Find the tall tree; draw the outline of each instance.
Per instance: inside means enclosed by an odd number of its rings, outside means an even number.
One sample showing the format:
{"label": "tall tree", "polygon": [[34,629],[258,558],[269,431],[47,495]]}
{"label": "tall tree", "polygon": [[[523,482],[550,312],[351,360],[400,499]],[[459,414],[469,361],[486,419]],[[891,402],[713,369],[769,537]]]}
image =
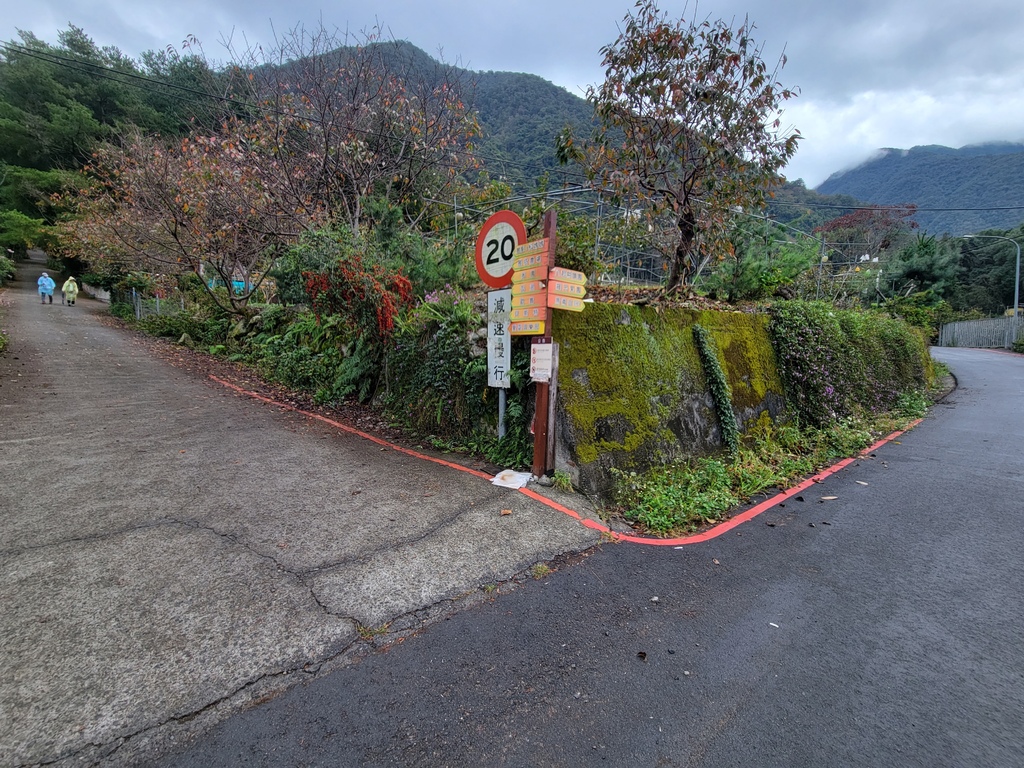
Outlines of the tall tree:
{"label": "tall tree", "polygon": [[364,221],[366,199],[377,195],[402,208],[411,222],[422,216],[424,198],[437,198],[472,161],[468,151],[480,128],[462,98],[462,72],[453,66],[431,62],[429,72],[411,58],[409,48],[397,42],[382,42],[377,32],[354,39],[319,29],[298,28],[281,38],[273,51],[253,50],[235,54],[236,66],[250,76],[235,81],[248,86],[246,99],[259,105],[261,115],[283,150],[275,159],[293,182],[289,193],[295,208],[314,206],[330,220],[342,220],[356,233]]}
{"label": "tall tree", "polygon": [[560,159],[581,161],[592,179],[630,206],[643,206],[652,217],[666,216],[675,230],[667,289],[670,293],[689,283],[704,261],[729,254],[729,220],[737,208],[762,207],[766,191],[780,180],[779,171],[796,152],[799,133],[781,128],[781,104],[797,94],[779,83],[777,74],[786,61],[783,57],[773,71],[763,61],[761,48],[752,38],[754,27],[748,20],[735,27],[722,21],[668,20],[652,0],[639,0],[616,41],[602,49],[605,83],[587,91],[599,125],[592,142],[579,147],[568,129],[557,140]]}
{"label": "tall tree", "polygon": [[98,153],[89,171],[97,181],[74,201],[77,215],[62,227],[69,249],[92,261],[114,260],[130,267],[172,274],[191,272],[209,277],[211,271],[229,290],[226,295],[210,290],[215,300],[228,312],[241,313],[287,244],[295,239],[308,223],[308,216],[289,207],[281,190],[283,179],[272,159],[279,149],[261,130],[266,126],[235,121],[227,122],[217,134],[196,134],[171,143],[135,132],[128,135],[120,148],[107,147]]}
{"label": "tall tree", "polygon": [[959,265],[959,255],[956,242],[946,238],[938,239],[933,236],[919,235],[914,241],[902,247],[885,265],[883,277],[886,293],[905,296],[931,290],[937,297],[943,297],[952,288]]}

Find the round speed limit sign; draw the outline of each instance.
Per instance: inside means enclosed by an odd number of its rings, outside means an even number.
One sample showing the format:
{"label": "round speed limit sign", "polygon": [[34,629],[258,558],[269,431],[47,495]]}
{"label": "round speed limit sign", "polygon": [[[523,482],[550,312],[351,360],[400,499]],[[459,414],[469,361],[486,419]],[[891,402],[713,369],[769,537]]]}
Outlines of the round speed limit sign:
{"label": "round speed limit sign", "polygon": [[491,215],[484,223],[476,241],[476,265],[478,273],[485,284],[493,288],[502,288],[511,284],[515,248],[526,243],[527,236],[525,226],[518,215],[507,209]]}

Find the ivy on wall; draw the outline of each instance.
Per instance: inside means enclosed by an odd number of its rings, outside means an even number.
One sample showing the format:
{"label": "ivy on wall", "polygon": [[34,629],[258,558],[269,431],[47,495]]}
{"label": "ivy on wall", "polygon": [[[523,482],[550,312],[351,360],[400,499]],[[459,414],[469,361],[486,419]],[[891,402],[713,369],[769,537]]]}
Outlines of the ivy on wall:
{"label": "ivy on wall", "polygon": [[737,421],[732,406],[732,393],[724,371],[719,360],[715,343],[705,328],[698,324],[693,326],[693,335],[718,417],[723,441],[731,453],[736,453],[739,448],[739,431]]}

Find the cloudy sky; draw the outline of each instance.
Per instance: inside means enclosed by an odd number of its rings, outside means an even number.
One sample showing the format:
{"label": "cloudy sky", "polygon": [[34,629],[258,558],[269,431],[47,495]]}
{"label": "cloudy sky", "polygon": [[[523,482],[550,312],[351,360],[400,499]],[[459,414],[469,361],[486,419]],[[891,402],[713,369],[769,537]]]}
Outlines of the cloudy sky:
{"label": "cloudy sky", "polygon": [[[788,102],[783,123],[797,128],[805,139],[785,174],[814,188],[831,174],[867,159],[879,148],[938,144],[955,147],[987,141],[1024,141],[1024,4],[1018,0],[859,0],[855,3],[820,0],[700,0],[696,16],[753,21],[767,61],[773,62],[785,51],[788,61],[779,80],[786,86],[799,86],[801,96]],[[599,49],[616,38],[621,20],[633,7],[630,0],[377,0],[373,2],[342,0],[323,5],[307,0],[0,0],[0,40],[16,40],[21,29],[56,44],[58,31],[71,23],[84,29],[99,45],[114,45],[133,57],[146,50],[180,46],[189,34],[199,38],[208,57],[221,61],[228,58],[222,43],[230,38],[237,47],[256,44],[272,47],[274,36],[300,25],[362,32],[379,24],[391,38],[408,40],[431,54],[473,70],[516,71],[536,74],[577,94],[603,79]],[[694,4],[676,0],[660,0],[660,8],[674,18],[694,16]]]}

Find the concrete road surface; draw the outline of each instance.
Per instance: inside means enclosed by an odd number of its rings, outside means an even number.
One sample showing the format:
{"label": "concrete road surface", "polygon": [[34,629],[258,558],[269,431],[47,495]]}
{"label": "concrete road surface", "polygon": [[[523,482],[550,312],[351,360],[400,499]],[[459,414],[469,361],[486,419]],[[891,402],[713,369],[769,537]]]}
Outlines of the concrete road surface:
{"label": "concrete road surface", "polygon": [[712,541],[674,548],[606,544],[572,567],[434,625],[418,636],[235,716],[159,766],[189,768],[224,766],[648,766],[1019,768],[1024,757],[1024,357],[977,350],[936,350],[960,378],[960,388],[915,429],[828,478]]}
{"label": "concrete road surface", "polygon": [[344,663],[361,644],[388,626],[392,632],[415,630],[483,594],[480,585],[507,580],[538,562],[591,547],[599,536],[573,519],[515,491],[493,486],[486,479],[404,455],[322,423],[244,396],[151,355],[151,344],[103,321],[104,305],[82,298],[75,307],[40,303],[34,287],[43,263],[21,264],[17,282],[2,294],[2,326],[11,338],[0,364],[0,766],[147,763],[152,756],[242,707]]}

